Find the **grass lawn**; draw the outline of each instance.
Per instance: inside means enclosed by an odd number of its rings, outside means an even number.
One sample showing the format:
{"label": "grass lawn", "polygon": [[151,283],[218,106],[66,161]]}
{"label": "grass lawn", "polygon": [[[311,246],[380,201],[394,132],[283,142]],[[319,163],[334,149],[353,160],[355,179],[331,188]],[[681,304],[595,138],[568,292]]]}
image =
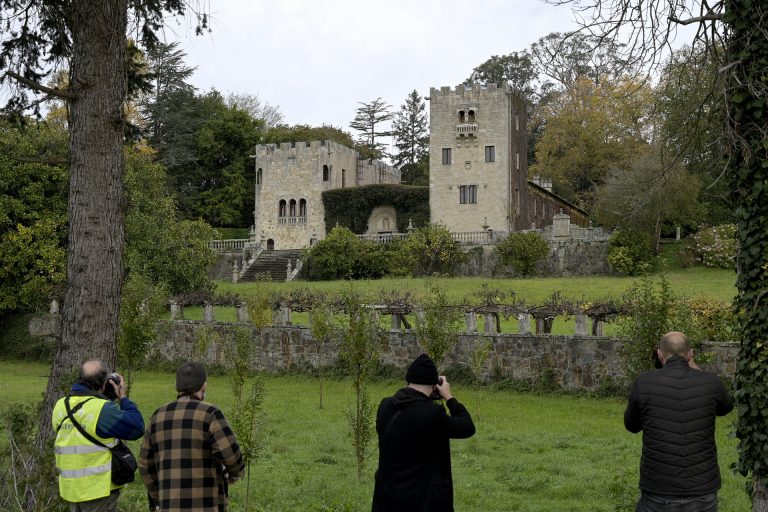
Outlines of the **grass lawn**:
{"label": "grass lawn", "polygon": [[[632,511],[636,496],[641,437],[623,430],[623,400],[567,395],[529,395],[457,386],[453,390],[474,416],[478,433],[469,440],[452,440],[452,452],[456,510],[471,512],[513,511],[538,512],[569,511],[598,512]],[[362,479],[358,481],[345,413],[352,397],[350,383],[342,380],[325,380],[325,408],[319,409],[319,379],[303,376],[270,376],[265,378],[265,451],[251,469],[250,511],[369,511],[376,463],[375,439],[370,462]],[[45,387],[48,370],[44,365],[0,361],[0,393],[5,403],[38,401]],[[719,420],[717,434],[723,484],[720,512],[741,512],[750,508],[744,489],[744,479],[733,475],[728,466],[737,459],[735,439],[729,436],[735,412]],[[174,396],[174,375],[155,372],[138,372],[134,378],[132,396],[145,416]],[[210,377],[208,399],[228,414],[234,409],[227,377]],[[119,501],[122,512],[146,511],[146,498],[141,484],[133,483]],[[394,392],[402,383],[391,381],[372,384],[369,391],[373,403]],[[232,487],[231,511],[244,511],[246,484],[241,482]]]}

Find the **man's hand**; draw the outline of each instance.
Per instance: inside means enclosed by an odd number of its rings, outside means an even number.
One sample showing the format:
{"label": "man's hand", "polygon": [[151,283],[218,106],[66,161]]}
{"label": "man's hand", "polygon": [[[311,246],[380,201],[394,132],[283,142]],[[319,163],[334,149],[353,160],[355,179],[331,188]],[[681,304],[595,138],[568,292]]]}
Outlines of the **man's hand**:
{"label": "man's hand", "polygon": [[115,395],[120,399],[127,397],[126,390],[126,382],[123,376],[119,374],[115,374],[119,377],[119,385],[112,380],[108,380],[108,384],[112,386],[115,391]]}
{"label": "man's hand", "polygon": [[450,385],[445,376],[440,376],[442,383],[435,386],[438,391],[443,399],[447,401],[452,398],[451,390]]}

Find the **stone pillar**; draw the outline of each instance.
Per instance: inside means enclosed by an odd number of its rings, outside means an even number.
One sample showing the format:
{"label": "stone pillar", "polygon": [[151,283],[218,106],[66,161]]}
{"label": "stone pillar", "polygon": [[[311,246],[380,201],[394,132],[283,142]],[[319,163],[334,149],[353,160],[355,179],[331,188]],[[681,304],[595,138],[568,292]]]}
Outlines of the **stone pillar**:
{"label": "stone pillar", "polygon": [[472,334],[477,333],[477,318],[475,312],[465,312],[466,334]]}
{"label": "stone pillar", "polygon": [[554,319],[553,317],[536,317],[536,334],[547,334],[551,333],[552,326]]}
{"label": "stone pillar", "polygon": [[291,322],[291,309],[286,306],[280,306],[279,313],[279,325],[288,326],[292,325]]}
{"label": "stone pillar", "polygon": [[205,303],[204,306],[204,321],[207,322],[214,322],[214,312],[213,305],[209,303]]}
{"label": "stone pillar", "polygon": [[183,319],[183,308],[179,303],[175,301],[170,301],[170,316],[172,321],[179,320]]}
{"label": "stone pillar", "polygon": [[395,313],[391,315],[391,330],[394,331],[401,331],[401,319],[400,314]]}
{"label": "stone pillar", "polygon": [[587,316],[583,314],[577,314],[575,317],[575,321],[576,325],[575,330],[575,336],[587,336]]}
{"label": "stone pillar", "polygon": [[237,283],[239,279],[239,272],[238,263],[236,259],[235,259],[233,264],[232,275],[232,283]]}
{"label": "stone pillar", "polygon": [[595,336],[603,336],[603,322],[599,319],[595,317],[592,317],[592,335]]}
{"label": "stone pillar", "polygon": [[676,229],[676,241],[680,241],[681,239],[681,226],[677,226]]}
{"label": "stone pillar", "polygon": [[286,268],[286,281],[288,281],[291,279],[291,275],[293,270],[290,260],[288,260]]}
{"label": "stone pillar", "polygon": [[52,315],[59,314],[60,310],[60,308],[58,300],[54,299],[53,299],[50,304],[49,309],[49,313]]}
{"label": "stone pillar", "polygon": [[424,309],[417,309],[413,312],[415,313],[417,323],[419,323],[423,324],[425,320],[425,314],[423,310]]}
{"label": "stone pillar", "polygon": [[490,313],[486,313],[484,316],[484,334],[492,334],[496,332],[496,324],[494,315]]}
{"label": "stone pillar", "polygon": [[250,320],[249,314],[247,308],[242,304],[237,304],[236,309],[236,317],[238,322],[245,323],[249,322]]}
{"label": "stone pillar", "polygon": [[559,214],[553,215],[553,229],[552,233],[554,238],[568,238],[570,235],[570,217],[566,214],[562,213],[562,208]]}
{"label": "stone pillar", "polygon": [[517,317],[519,325],[519,334],[532,334],[531,327],[531,322],[532,316],[527,313],[519,313]]}

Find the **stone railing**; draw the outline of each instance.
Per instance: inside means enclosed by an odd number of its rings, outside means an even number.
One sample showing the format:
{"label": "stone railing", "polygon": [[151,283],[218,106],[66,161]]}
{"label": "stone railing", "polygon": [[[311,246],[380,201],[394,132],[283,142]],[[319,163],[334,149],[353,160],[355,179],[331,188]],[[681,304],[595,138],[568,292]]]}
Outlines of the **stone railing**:
{"label": "stone railing", "polygon": [[474,134],[478,132],[478,123],[460,123],[462,124],[457,124],[456,129],[456,134]]}
{"label": "stone railing", "polygon": [[209,247],[214,250],[218,252],[232,252],[239,251],[245,248],[246,244],[251,240],[248,239],[222,239],[218,240],[211,240],[209,243]]}
{"label": "stone railing", "polygon": [[488,245],[493,244],[502,239],[507,235],[503,232],[497,232],[489,230],[484,231],[468,232],[452,232],[453,239],[460,244],[467,245]]}
{"label": "stone railing", "polygon": [[278,224],[286,224],[290,225],[303,224],[307,223],[307,216],[294,216],[290,217],[278,217]]}
{"label": "stone railing", "polygon": [[404,239],[409,235],[406,233],[379,233],[377,234],[373,234],[357,235],[359,239],[363,240],[372,241],[376,243],[382,244],[386,244],[391,242],[395,240],[400,240]]}

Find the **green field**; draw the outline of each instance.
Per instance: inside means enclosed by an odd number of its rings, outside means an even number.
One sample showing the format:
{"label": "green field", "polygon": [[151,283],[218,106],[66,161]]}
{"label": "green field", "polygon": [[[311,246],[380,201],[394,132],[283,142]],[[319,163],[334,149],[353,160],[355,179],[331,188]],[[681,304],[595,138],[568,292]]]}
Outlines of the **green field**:
{"label": "green field", "polygon": [[[624,404],[622,400],[569,395],[530,395],[454,385],[454,393],[469,409],[476,421],[477,433],[472,439],[452,441],[456,510],[471,512],[513,511],[538,512],[552,511],[617,512],[634,510],[641,437],[624,431],[622,419]],[[345,413],[352,395],[350,384],[343,380],[325,380],[325,408],[319,409],[319,379],[303,376],[272,376],[265,378],[265,452],[252,468],[250,511],[370,511],[376,447],[363,479],[358,481]],[[15,402],[31,403],[39,399],[45,386],[48,368],[37,364],[0,362],[0,392],[4,408]],[[743,478],[735,476],[727,467],[736,460],[736,440],[729,436],[735,412],[719,420],[717,435],[723,483],[720,512],[742,512],[749,509]],[[146,417],[158,406],[174,397],[174,375],[142,371],[134,377],[132,396]],[[210,377],[208,400],[220,406],[227,415],[233,406],[227,377]],[[122,512],[146,511],[146,500],[142,485],[133,483],[120,499]],[[369,390],[374,403],[395,391],[402,383],[391,381],[374,383]],[[245,511],[245,482],[234,485],[231,511]]]}

